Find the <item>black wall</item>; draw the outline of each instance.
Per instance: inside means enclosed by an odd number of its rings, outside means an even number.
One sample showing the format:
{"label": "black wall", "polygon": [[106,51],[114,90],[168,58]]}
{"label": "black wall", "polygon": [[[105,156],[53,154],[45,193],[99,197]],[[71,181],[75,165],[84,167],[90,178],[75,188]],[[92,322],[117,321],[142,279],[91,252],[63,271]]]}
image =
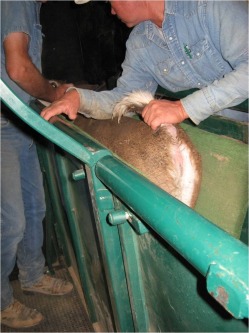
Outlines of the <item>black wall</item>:
{"label": "black wall", "polygon": [[82,81],[86,81],[91,84],[100,84],[105,82],[110,89],[115,85],[117,77],[120,75],[121,67],[125,54],[125,43],[128,37],[130,30],[111,13],[110,5],[102,1],[93,1],[83,5],[77,5],[72,1],[50,1],[42,5],[41,14],[41,21],[44,35],[42,61],[43,73],[47,78],[61,80],[74,83]]}

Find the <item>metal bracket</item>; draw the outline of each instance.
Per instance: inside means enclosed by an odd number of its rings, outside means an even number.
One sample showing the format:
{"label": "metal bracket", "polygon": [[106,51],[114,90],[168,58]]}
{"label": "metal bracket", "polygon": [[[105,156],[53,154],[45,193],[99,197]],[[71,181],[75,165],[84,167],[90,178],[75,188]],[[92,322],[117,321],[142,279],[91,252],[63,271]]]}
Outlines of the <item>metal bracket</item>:
{"label": "metal bracket", "polygon": [[82,180],[85,179],[86,175],[84,170],[82,169],[81,169],[74,171],[72,174],[72,178],[76,181]]}
{"label": "metal bracket", "polygon": [[249,293],[248,286],[246,289],[245,283],[239,279],[237,274],[228,270],[224,267],[218,264],[211,264],[207,276],[207,289],[211,296],[225,308],[231,315],[237,319],[242,319],[248,317],[248,311]]}
{"label": "metal bracket", "polygon": [[126,222],[130,222],[129,223],[137,233],[141,235],[142,234],[149,232],[149,231],[141,221],[134,215],[124,210],[117,210],[113,212],[108,214],[107,218],[109,223],[112,225],[118,225]]}

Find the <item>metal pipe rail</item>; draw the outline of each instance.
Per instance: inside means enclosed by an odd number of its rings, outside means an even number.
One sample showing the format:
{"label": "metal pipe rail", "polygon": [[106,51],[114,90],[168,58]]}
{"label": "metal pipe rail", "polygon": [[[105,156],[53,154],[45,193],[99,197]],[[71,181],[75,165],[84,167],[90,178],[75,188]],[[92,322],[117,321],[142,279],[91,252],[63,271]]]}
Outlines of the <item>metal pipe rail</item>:
{"label": "metal pipe rail", "polygon": [[[223,307],[237,319],[248,318],[249,289],[248,284],[248,247],[221,229],[147,180],[116,158],[107,150],[102,148],[91,150],[70,137],[43,119],[34,111],[17,98],[1,79],[0,85],[2,101],[19,117],[30,126],[49,140],[92,168],[98,179],[116,196],[123,202],[128,211],[118,212],[120,217],[118,223],[122,223],[130,219],[129,210],[133,212],[175,249],[206,278],[208,291]],[[88,144],[91,140],[86,137]],[[109,218],[114,223],[115,219]],[[92,141],[93,146],[97,145]],[[150,198],[153,192],[153,199]]]}
{"label": "metal pipe rail", "polygon": [[[144,180],[144,178],[134,172],[128,167],[112,156],[106,156],[96,163],[96,176],[119,198],[137,215],[144,221],[197,269],[207,280],[207,288],[210,294],[229,312],[236,318],[240,319],[248,316],[248,294],[249,290],[248,285],[248,249],[242,242],[234,238],[224,231],[206,219],[153,184]],[[150,197],[153,192],[153,199]]]}

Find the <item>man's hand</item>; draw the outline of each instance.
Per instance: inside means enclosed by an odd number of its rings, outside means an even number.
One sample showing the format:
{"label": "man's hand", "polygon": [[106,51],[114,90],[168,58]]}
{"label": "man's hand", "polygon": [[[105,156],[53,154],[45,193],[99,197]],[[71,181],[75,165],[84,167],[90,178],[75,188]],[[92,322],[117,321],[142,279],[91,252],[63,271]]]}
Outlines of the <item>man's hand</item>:
{"label": "man's hand", "polygon": [[41,113],[41,116],[47,121],[54,116],[61,114],[65,114],[66,115],[72,120],[76,119],[78,110],[79,110],[80,106],[80,97],[77,91],[75,90],[70,90],[70,91],[64,94],[63,97],[58,100],[54,102],[49,106],[44,109]]}
{"label": "man's hand", "polygon": [[188,118],[188,114],[185,111],[180,101],[157,100],[153,100],[143,109],[142,115],[144,122],[148,124],[155,131],[160,125],[165,124],[175,124],[180,123],[184,120]]}

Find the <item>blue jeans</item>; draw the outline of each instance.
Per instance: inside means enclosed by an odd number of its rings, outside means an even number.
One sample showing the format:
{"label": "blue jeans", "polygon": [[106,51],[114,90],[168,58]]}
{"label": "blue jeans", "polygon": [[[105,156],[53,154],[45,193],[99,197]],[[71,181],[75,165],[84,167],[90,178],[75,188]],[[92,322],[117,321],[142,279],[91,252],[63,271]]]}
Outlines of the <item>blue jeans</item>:
{"label": "blue jeans", "polygon": [[2,310],[9,306],[13,300],[13,292],[9,280],[9,276],[14,268],[16,261],[19,269],[19,280],[22,287],[27,287],[37,282],[43,274],[45,262],[44,256],[42,252],[43,238],[43,228],[42,224],[45,214],[45,203],[42,176],[41,172],[35,144],[30,136],[2,115],[1,118],[1,308]]}

